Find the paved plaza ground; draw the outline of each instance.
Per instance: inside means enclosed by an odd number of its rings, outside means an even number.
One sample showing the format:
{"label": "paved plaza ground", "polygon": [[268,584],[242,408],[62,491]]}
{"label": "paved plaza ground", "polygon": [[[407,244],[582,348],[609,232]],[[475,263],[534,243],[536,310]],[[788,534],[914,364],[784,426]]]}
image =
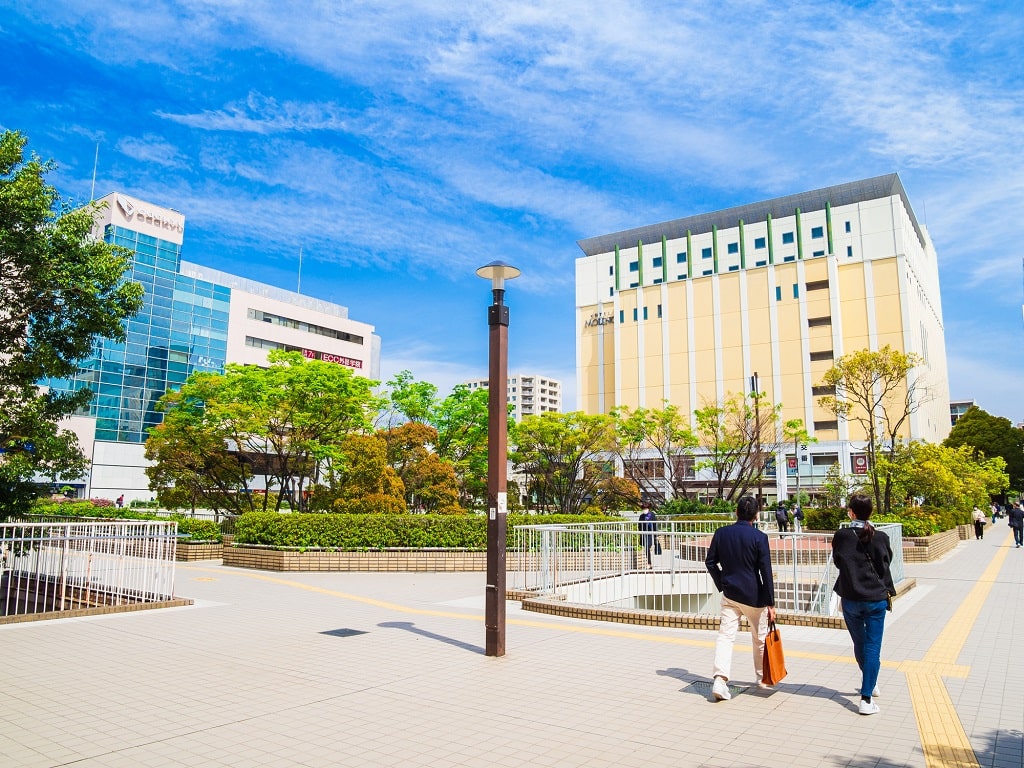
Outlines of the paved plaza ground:
{"label": "paved plaza ground", "polygon": [[939,562],[906,566],[917,587],[897,602],[885,632],[879,716],[857,715],[859,675],[846,631],[781,626],[790,675],[771,693],[753,687],[748,636],[736,642],[732,701],[709,700],[714,632],[598,623],[526,613],[508,604],[506,657],[484,656],[484,574],[312,573],[275,574],[222,567],[218,561],[179,565],[175,592],[196,601],[194,607],[0,626],[0,767],[159,768],[166,766],[432,766],[619,766],[623,768],[761,766],[1024,766],[1024,549],[1016,549],[1004,520],[980,541],[965,541]]}

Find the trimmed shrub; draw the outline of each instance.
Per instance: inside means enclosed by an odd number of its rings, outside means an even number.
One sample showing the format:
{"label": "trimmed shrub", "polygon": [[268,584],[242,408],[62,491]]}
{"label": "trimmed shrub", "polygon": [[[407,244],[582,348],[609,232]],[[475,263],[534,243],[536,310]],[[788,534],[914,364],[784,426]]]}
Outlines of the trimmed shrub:
{"label": "trimmed shrub", "polygon": [[52,517],[166,521],[171,520],[178,522],[178,532],[195,540],[207,540],[220,541],[222,537],[218,524],[212,521],[190,518],[178,513],[169,517],[114,506],[96,505],[94,501],[70,500],[38,500],[32,506],[28,514]]}
{"label": "trimmed shrub", "polygon": [[[487,520],[485,516],[345,514],[288,514],[254,512],[244,514],[235,520],[235,543],[306,549],[317,548],[353,551],[393,548],[447,548],[485,550],[487,541]],[[532,524],[555,524],[615,521],[605,516],[565,515],[507,515],[507,547],[519,545],[514,526]]]}

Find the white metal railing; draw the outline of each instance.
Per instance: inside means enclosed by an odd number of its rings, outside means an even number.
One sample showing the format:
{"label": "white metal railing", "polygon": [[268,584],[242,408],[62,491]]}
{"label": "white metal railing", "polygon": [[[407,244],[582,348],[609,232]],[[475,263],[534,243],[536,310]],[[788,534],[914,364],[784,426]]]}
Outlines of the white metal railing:
{"label": "white metal railing", "polygon": [[0,523],[0,617],[117,605],[165,601],[173,598],[177,528],[176,522],[110,520],[99,522],[35,523]]}
{"label": "white metal railing", "polygon": [[[721,598],[706,570],[705,560],[713,532],[730,521],[658,521],[655,535],[639,529],[637,523],[611,523],[516,526],[513,546],[509,548],[507,568],[510,587],[578,604],[718,616]],[[771,551],[776,607],[785,612],[830,616],[838,614],[839,602],[833,591],[836,575],[831,559],[831,533],[781,533],[766,530]],[[896,584],[903,578],[901,525],[880,523],[879,530],[886,530],[894,548],[892,571]],[[652,563],[648,567],[648,544]]]}

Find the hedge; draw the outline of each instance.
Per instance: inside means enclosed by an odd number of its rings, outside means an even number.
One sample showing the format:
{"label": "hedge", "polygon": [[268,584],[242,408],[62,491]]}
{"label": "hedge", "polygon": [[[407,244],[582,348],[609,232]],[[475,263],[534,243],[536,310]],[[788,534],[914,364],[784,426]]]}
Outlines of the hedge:
{"label": "hedge", "polygon": [[[971,512],[927,507],[909,507],[890,514],[874,514],[870,520],[875,523],[901,523],[904,537],[923,537],[946,531],[971,521]],[[849,520],[846,510],[842,508],[804,508],[805,515],[804,528],[810,530],[834,530]]]}
{"label": "hedge", "polygon": [[219,525],[211,520],[191,518],[181,514],[173,514],[169,517],[112,506],[97,506],[91,501],[60,501],[40,500],[33,504],[30,511],[31,515],[55,517],[117,519],[126,520],[174,521],[178,522],[178,534],[194,541],[220,541],[222,537]]}
{"label": "hedge", "polygon": [[[353,551],[393,548],[459,548],[485,551],[487,542],[487,519],[483,516],[417,515],[393,514],[317,514],[262,512],[248,512],[235,520],[235,543],[306,549],[317,548]],[[512,547],[518,544],[515,526],[533,524],[556,524],[598,522],[618,522],[616,517],[580,515],[532,515],[510,514],[507,518],[507,546]]]}

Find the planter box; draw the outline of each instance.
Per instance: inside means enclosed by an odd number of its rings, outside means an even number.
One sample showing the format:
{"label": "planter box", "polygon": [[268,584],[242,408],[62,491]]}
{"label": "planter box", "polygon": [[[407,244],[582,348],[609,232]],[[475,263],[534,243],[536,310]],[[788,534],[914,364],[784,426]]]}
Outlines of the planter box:
{"label": "planter box", "polygon": [[302,550],[280,549],[254,545],[231,545],[223,547],[223,565],[273,571],[343,571],[386,572],[486,572],[486,552],[454,549],[391,549],[367,551]]}
{"label": "planter box", "polygon": [[[960,529],[963,525],[956,528],[926,537],[903,537],[903,552],[904,562],[910,563],[929,562],[939,559],[956,548],[961,538]],[[971,527],[971,535],[973,538],[973,531]]]}
{"label": "planter box", "polygon": [[179,562],[189,562],[202,560],[221,559],[223,555],[224,546],[222,543],[213,541],[180,541],[176,547],[176,555],[175,560]]}

